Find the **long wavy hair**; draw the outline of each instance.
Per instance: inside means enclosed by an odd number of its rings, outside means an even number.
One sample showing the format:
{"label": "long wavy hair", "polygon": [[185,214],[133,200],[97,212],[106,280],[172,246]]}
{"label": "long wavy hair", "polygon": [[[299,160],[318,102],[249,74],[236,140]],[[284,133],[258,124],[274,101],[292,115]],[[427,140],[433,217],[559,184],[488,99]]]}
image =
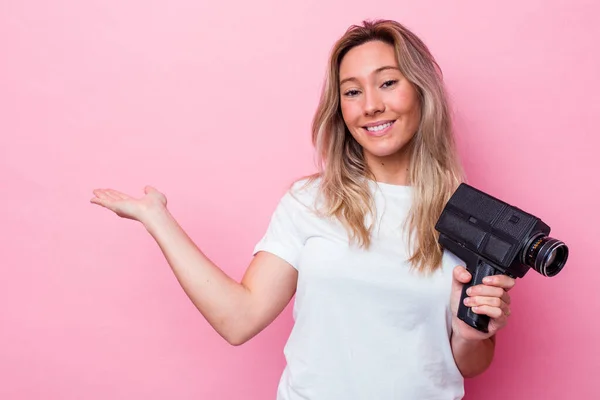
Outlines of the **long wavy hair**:
{"label": "long wavy hair", "polygon": [[348,231],[352,242],[357,242],[361,247],[369,248],[373,224],[367,226],[365,216],[374,214],[374,205],[367,178],[374,178],[364,158],[362,148],[349,132],[342,117],[340,102],[339,68],[344,55],[354,47],[370,41],[378,40],[393,45],[401,72],[415,87],[419,95],[421,110],[420,124],[409,146],[411,153],[407,182],[413,189],[413,202],[407,221],[409,232],[407,245],[413,250],[408,262],[420,272],[432,272],[441,266],[442,250],[437,241],[438,234],[434,226],[450,196],[465,177],[456,152],[450,112],[441,70],[425,44],[413,33],[398,22],[389,20],[363,21],[363,26],[352,25],[334,45],[329,58],[328,67],[320,99],[312,124],[312,141],[316,151],[316,160],[319,171],[305,178],[307,185],[320,178],[319,190],[324,200],[325,214],[338,219]]}

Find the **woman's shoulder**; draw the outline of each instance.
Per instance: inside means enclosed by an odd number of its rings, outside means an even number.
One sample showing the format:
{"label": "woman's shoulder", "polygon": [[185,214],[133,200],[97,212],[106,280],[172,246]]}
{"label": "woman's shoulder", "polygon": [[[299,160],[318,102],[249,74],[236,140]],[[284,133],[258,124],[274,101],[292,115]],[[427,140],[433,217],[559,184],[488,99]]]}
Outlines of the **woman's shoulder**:
{"label": "woman's shoulder", "polygon": [[309,196],[314,195],[318,193],[321,181],[321,176],[318,174],[314,174],[298,178],[292,182],[288,191],[292,194]]}
{"label": "woman's shoulder", "polygon": [[319,203],[321,176],[316,174],[314,175],[304,176],[293,181],[284,195],[284,199],[293,203],[303,208],[313,209]]}

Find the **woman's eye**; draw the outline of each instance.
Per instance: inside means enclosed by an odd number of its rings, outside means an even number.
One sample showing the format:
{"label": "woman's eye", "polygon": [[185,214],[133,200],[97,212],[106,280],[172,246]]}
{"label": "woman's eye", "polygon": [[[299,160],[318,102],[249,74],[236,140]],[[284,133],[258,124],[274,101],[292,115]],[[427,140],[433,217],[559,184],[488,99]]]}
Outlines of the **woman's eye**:
{"label": "woman's eye", "polygon": [[392,86],[399,81],[397,80],[389,80],[385,82],[384,82],[382,86],[388,88],[386,87],[390,87]]}
{"label": "woman's eye", "polygon": [[355,96],[359,94],[359,91],[357,90],[349,90],[345,92],[344,95],[351,97]]}

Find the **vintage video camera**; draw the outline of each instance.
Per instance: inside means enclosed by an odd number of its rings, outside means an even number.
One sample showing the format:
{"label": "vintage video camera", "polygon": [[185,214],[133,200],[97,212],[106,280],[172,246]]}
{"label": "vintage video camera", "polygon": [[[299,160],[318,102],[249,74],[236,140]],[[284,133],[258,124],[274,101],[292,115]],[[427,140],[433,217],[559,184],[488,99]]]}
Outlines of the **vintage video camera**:
{"label": "vintage video camera", "polygon": [[487,194],[465,183],[461,183],[449,200],[436,223],[436,229],[439,233],[439,244],[465,262],[467,270],[473,275],[471,281],[464,285],[458,310],[458,318],[479,331],[488,332],[489,316],[477,314],[463,303],[468,288],[482,283],[483,278],[490,275],[505,274],[514,278],[522,278],[531,267],[543,276],[552,277],[558,274],[564,267],[568,257],[568,248],[562,241],[549,237],[550,227],[537,217]]}

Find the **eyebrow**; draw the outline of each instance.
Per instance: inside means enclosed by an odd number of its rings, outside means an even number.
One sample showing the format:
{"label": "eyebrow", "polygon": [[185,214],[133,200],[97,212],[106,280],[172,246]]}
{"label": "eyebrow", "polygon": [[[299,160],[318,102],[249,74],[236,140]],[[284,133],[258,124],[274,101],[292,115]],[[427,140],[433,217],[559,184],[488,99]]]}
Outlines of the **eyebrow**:
{"label": "eyebrow", "polygon": [[[395,70],[400,71],[400,69],[396,67],[392,66],[384,66],[377,68],[373,73],[373,74],[377,74],[382,72],[386,70],[392,69]],[[348,77],[350,78],[346,78],[340,81],[340,86],[349,81],[357,81],[357,79],[353,77]]]}

